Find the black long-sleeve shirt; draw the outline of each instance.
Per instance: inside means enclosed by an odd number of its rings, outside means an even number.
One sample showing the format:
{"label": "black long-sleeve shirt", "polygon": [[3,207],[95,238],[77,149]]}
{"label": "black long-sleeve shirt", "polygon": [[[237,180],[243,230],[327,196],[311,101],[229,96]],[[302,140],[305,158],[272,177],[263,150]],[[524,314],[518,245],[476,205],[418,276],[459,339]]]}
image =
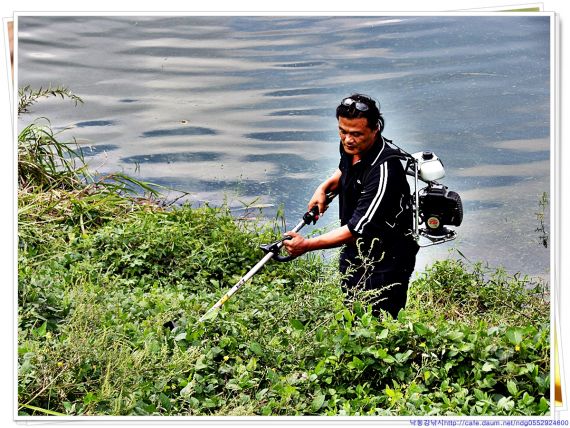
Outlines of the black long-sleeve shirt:
{"label": "black long-sleeve shirt", "polygon": [[410,188],[397,150],[389,146],[382,136],[372,146],[362,157],[359,162],[352,165],[352,156],[345,153],[340,145],[341,157],[339,167],[341,172],[339,202],[341,225],[347,225],[353,235],[362,239],[366,246],[366,251],[372,251],[371,255],[378,256],[384,253],[382,265],[389,269],[393,263],[405,262],[411,258],[415,260],[417,245],[410,236],[412,228],[412,213],[410,205]]}

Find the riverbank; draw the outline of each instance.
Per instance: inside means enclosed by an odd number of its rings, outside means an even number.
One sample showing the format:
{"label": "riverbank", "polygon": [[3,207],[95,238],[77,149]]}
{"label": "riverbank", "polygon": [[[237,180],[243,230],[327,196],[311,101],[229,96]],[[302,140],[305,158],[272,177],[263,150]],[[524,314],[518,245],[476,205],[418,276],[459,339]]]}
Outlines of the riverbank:
{"label": "riverbank", "polygon": [[490,275],[480,266],[468,266],[457,259],[438,262],[411,285],[409,309],[396,320],[374,318],[360,302],[346,309],[334,264],[326,263],[316,255],[285,264],[271,263],[225,305],[217,318],[200,325],[196,320],[261,257],[257,244],[276,238],[274,229],[259,230],[250,222],[239,222],[224,209],[206,207],[167,209],[116,195],[54,189],[43,193],[20,193],[18,276],[19,415],[65,414],[70,415],[348,415],[545,414],[549,410],[549,311],[539,288],[532,290],[524,277],[510,277],[498,271]]}
{"label": "riverbank", "polygon": [[262,256],[258,244],[270,242],[281,234],[276,222],[263,225],[235,218],[225,207],[163,207],[157,193],[141,198],[128,191],[133,186],[153,188],[118,175],[94,182],[78,158],[55,138],[48,126],[31,125],[19,135],[18,246],[18,410],[20,416],[163,415],[543,415],[549,413],[550,375],[550,312],[544,284],[522,275],[513,275],[459,259],[441,260],[415,279],[410,287],[408,308],[396,320],[372,317],[363,294],[352,296],[352,303],[346,305],[335,263],[313,254],[288,263],[269,263],[225,305],[217,317],[200,324],[198,318]]}

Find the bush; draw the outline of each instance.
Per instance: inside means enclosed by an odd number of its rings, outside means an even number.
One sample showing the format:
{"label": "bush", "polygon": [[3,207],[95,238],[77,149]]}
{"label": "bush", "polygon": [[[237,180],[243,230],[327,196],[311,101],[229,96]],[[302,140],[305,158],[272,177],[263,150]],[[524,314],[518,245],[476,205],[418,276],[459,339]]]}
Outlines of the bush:
{"label": "bush", "polygon": [[[278,228],[272,224],[263,226],[237,220],[224,208],[186,206],[168,209],[156,203],[154,188],[121,175],[94,180],[69,157],[76,153],[59,144],[49,129],[27,127],[19,139],[18,240],[18,410],[20,415],[543,415],[549,413],[549,309],[545,285],[536,280],[451,259],[437,262],[411,284],[409,307],[397,319],[372,317],[370,306],[358,301],[346,308],[336,266],[313,254],[283,264],[270,262],[213,319],[202,323],[197,320],[263,256],[257,245],[275,240]],[[52,92],[31,92],[23,98],[22,110]],[[128,196],[135,188],[150,192],[147,198]]]}
{"label": "bush", "polygon": [[[328,415],[424,415],[428,414],[531,415],[548,413],[549,375],[549,332],[547,304],[517,276],[509,277],[501,270],[485,279],[479,264],[470,270],[460,261],[449,260],[437,263],[411,285],[409,308],[397,320],[373,318],[369,308],[357,303],[353,308],[345,308],[335,267],[312,255],[286,264],[270,263],[227,304],[215,320],[200,324],[196,320],[262,256],[256,244],[274,239],[272,228],[258,228],[236,221],[225,209],[185,207],[165,210],[136,206],[81,234],[79,225],[71,226],[63,219],[57,224],[68,228],[54,238],[35,241],[33,255],[23,251],[19,257],[19,401],[21,414],[50,413],[96,415],[207,415],[230,414],[287,415],[315,414]],[[510,311],[498,305],[498,298],[508,298],[524,309]]]}
{"label": "bush", "polygon": [[426,313],[428,318],[442,316],[447,319],[465,322],[476,321],[483,319],[491,323],[500,324],[504,319],[516,324],[539,323],[549,324],[550,316],[548,287],[542,279],[519,274],[508,275],[503,268],[491,269],[478,262],[469,267],[464,261],[450,258],[435,263],[413,282],[410,292],[411,298],[408,307]]}

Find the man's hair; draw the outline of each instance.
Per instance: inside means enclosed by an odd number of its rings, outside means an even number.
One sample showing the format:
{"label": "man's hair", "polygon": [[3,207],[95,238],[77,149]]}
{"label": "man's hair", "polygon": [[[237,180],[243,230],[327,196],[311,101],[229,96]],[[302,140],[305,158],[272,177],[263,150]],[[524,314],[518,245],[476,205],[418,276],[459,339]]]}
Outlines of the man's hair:
{"label": "man's hair", "polygon": [[[373,130],[378,128],[381,133],[385,125],[380,109],[379,103],[372,98],[366,95],[357,93],[344,98],[336,109],[336,118],[343,117],[349,119],[362,118],[366,118],[368,127]],[[356,103],[363,103],[368,106],[368,110],[362,111],[358,109]],[[349,98],[354,102],[347,106],[342,103]]]}

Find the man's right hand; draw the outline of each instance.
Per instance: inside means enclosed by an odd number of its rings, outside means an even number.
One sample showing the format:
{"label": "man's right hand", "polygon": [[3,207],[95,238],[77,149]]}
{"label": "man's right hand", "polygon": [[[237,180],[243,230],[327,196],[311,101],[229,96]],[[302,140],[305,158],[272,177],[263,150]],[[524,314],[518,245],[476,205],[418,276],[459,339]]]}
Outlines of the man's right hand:
{"label": "man's right hand", "polygon": [[319,216],[320,216],[327,210],[328,206],[326,203],[326,195],[325,191],[320,188],[322,187],[319,187],[315,192],[308,204],[308,210],[310,211],[315,205],[318,206],[319,210]]}

